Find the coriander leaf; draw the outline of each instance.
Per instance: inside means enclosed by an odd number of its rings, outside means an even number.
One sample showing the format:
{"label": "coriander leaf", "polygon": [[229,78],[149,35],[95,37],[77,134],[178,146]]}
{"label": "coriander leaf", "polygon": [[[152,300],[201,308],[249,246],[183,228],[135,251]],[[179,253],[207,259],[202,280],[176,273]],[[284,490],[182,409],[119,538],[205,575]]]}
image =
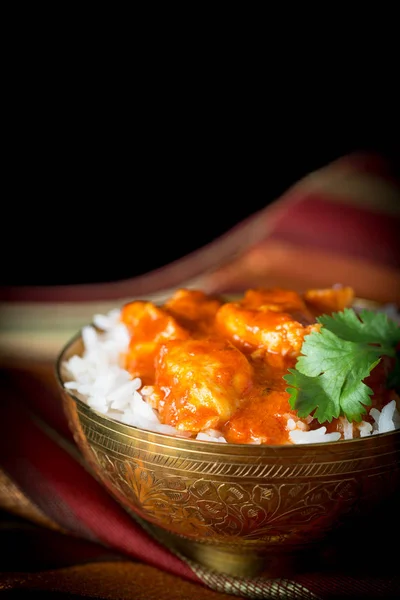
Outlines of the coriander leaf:
{"label": "coriander leaf", "polygon": [[383,354],[393,356],[394,348],[400,341],[400,326],[394,321],[389,319],[385,313],[381,312],[366,310],[362,310],[358,316],[354,309],[346,308],[341,312],[333,313],[332,316],[326,315],[322,315],[316,319],[326,328],[344,340],[355,342],[363,342],[369,344],[380,344],[383,350]]}
{"label": "coriander leaf", "polygon": [[290,394],[289,401],[291,407],[297,410],[300,417],[305,417],[315,411],[314,416],[320,423],[331,420],[343,414],[351,421],[361,421],[363,415],[366,411],[365,406],[371,404],[370,396],[374,393],[362,380],[368,376],[373,368],[379,363],[382,351],[380,347],[343,340],[323,326],[319,332],[315,331],[305,337],[301,350],[302,355],[297,359],[296,370],[291,369],[284,379],[290,386],[287,390]]}
{"label": "coriander leaf", "polygon": [[315,411],[313,415],[320,423],[331,420],[340,415],[340,400],[338,396],[331,397],[329,390],[325,389],[326,381],[319,377],[310,377],[305,375],[294,369],[289,369],[289,374],[284,376],[285,381],[291,386],[287,390],[290,396],[289,401],[290,406],[297,411],[299,417],[306,417]]}

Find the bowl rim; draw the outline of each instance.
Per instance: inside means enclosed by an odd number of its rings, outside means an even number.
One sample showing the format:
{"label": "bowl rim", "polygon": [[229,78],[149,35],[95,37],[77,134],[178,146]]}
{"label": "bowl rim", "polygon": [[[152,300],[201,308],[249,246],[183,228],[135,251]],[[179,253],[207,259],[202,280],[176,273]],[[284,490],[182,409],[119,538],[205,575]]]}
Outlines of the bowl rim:
{"label": "bowl rim", "polygon": [[[165,440],[173,441],[180,440],[195,446],[199,443],[204,452],[205,445],[220,448],[222,446],[227,449],[246,449],[253,448],[259,450],[263,448],[285,452],[290,451],[301,452],[301,450],[310,450],[310,448],[325,448],[334,447],[364,442],[373,439],[383,439],[396,435],[400,435],[400,428],[395,429],[387,432],[379,433],[363,437],[324,442],[312,442],[297,444],[255,444],[243,443],[221,442],[206,440],[198,440],[194,438],[164,433],[142,428],[124,423],[94,409],[81,399],[65,386],[65,382],[62,376],[62,365],[64,360],[64,356],[73,344],[82,338],[82,328],[89,325],[98,331],[102,331],[92,322],[85,325],[70,338],[64,344],[59,352],[55,362],[55,374],[57,382],[62,391],[70,397],[77,405],[90,414],[91,413],[109,422],[136,432],[145,432],[161,442]],[[375,301],[356,297],[353,304],[357,304],[359,308],[377,307],[386,305]],[[400,310],[397,306],[396,310]]]}

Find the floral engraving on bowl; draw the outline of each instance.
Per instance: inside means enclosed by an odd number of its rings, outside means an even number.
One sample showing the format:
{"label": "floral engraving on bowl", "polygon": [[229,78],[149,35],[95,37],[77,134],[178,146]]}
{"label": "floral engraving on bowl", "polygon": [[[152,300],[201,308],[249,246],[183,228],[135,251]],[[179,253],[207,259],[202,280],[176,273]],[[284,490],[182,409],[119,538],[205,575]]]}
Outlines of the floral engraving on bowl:
{"label": "floral engraving on bowl", "polygon": [[99,467],[98,472],[110,491],[139,516],[172,532],[187,537],[208,539],[212,538],[214,542],[231,540],[237,538],[250,540],[255,539],[276,543],[291,537],[299,539],[313,528],[319,528],[323,534],[326,514],[336,511],[341,514],[350,510],[359,495],[358,483],[354,478],[318,483],[277,482],[259,483],[253,479],[227,482],[213,478],[197,477],[193,474],[165,475],[161,463],[153,468],[149,468],[139,459],[118,458],[110,455],[98,447],[91,446],[91,453]]}

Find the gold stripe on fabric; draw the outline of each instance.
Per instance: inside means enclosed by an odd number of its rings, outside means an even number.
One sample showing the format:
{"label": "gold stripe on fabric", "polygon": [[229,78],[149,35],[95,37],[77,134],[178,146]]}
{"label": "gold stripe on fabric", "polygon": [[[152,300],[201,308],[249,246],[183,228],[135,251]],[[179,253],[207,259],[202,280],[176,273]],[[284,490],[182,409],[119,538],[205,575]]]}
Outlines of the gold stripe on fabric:
{"label": "gold stripe on fabric", "polygon": [[48,517],[28,498],[11,478],[0,467],[0,508],[6,511],[31,521],[35,523],[57,531],[64,532],[62,528]]}
{"label": "gold stripe on fabric", "polygon": [[190,582],[150,566],[132,562],[109,562],[95,563],[36,573],[18,573],[0,575],[0,591],[26,589],[68,593],[90,598],[114,600],[237,600],[237,596],[216,592],[199,584]]}
{"label": "gold stripe on fabric", "polygon": [[374,174],[364,173],[345,165],[329,165],[311,173],[294,185],[290,190],[296,192],[329,194],[335,202],[344,203],[349,206],[361,206],[365,209],[369,209],[380,213],[398,215],[400,211],[400,189],[396,184]]}
{"label": "gold stripe on fabric", "polygon": [[283,578],[275,579],[269,579],[261,577],[254,578],[234,577],[210,571],[199,565],[189,562],[190,565],[196,575],[208,586],[216,591],[237,595],[243,598],[248,598],[252,600],[269,598],[267,600],[321,600],[320,596],[316,595],[307,588],[295,581]]}

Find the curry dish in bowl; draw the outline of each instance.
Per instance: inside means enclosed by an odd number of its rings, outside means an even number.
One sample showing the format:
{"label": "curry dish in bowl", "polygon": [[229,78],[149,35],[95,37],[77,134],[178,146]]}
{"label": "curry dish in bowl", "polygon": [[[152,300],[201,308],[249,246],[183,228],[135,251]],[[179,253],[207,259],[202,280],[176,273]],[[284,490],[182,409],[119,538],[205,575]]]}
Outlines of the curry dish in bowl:
{"label": "curry dish in bowl", "polygon": [[140,415],[143,419],[143,428],[204,440],[217,440],[232,443],[269,444],[305,443],[355,438],[393,429],[399,424],[399,399],[393,374],[396,370],[396,348],[400,340],[399,326],[382,312],[354,309],[354,291],[347,286],[324,290],[308,290],[304,294],[282,289],[250,289],[234,301],[210,296],[199,290],[178,289],[161,307],[149,301],[132,301],[108,316],[97,315],[94,322],[105,329],[101,334],[92,327],[84,327],[85,356],[71,358],[64,366],[71,376],[65,387],[84,398],[92,408],[128,424],[140,426]]}
{"label": "curry dish in bowl", "polygon": [[296,555],[354,516],[365,514],[398,489],[400,435],[398,381],[400,331],[394,307],[381,307],[356,299],[352,288],[337,286],[330,289],[308,290],[301,294],[287,289],[250,289],[236,298],[212,297],[200,290],[179,289],[162,305],[136,299],[106,315],[97,315],[61,352],[56,366],[66,413],[77,443],[96,476],[133,516],[142,520],[156,537],[185,555],[215,569],[236,574],[252,574],[266,570],[273,575],[286,574],[286,558]]}

